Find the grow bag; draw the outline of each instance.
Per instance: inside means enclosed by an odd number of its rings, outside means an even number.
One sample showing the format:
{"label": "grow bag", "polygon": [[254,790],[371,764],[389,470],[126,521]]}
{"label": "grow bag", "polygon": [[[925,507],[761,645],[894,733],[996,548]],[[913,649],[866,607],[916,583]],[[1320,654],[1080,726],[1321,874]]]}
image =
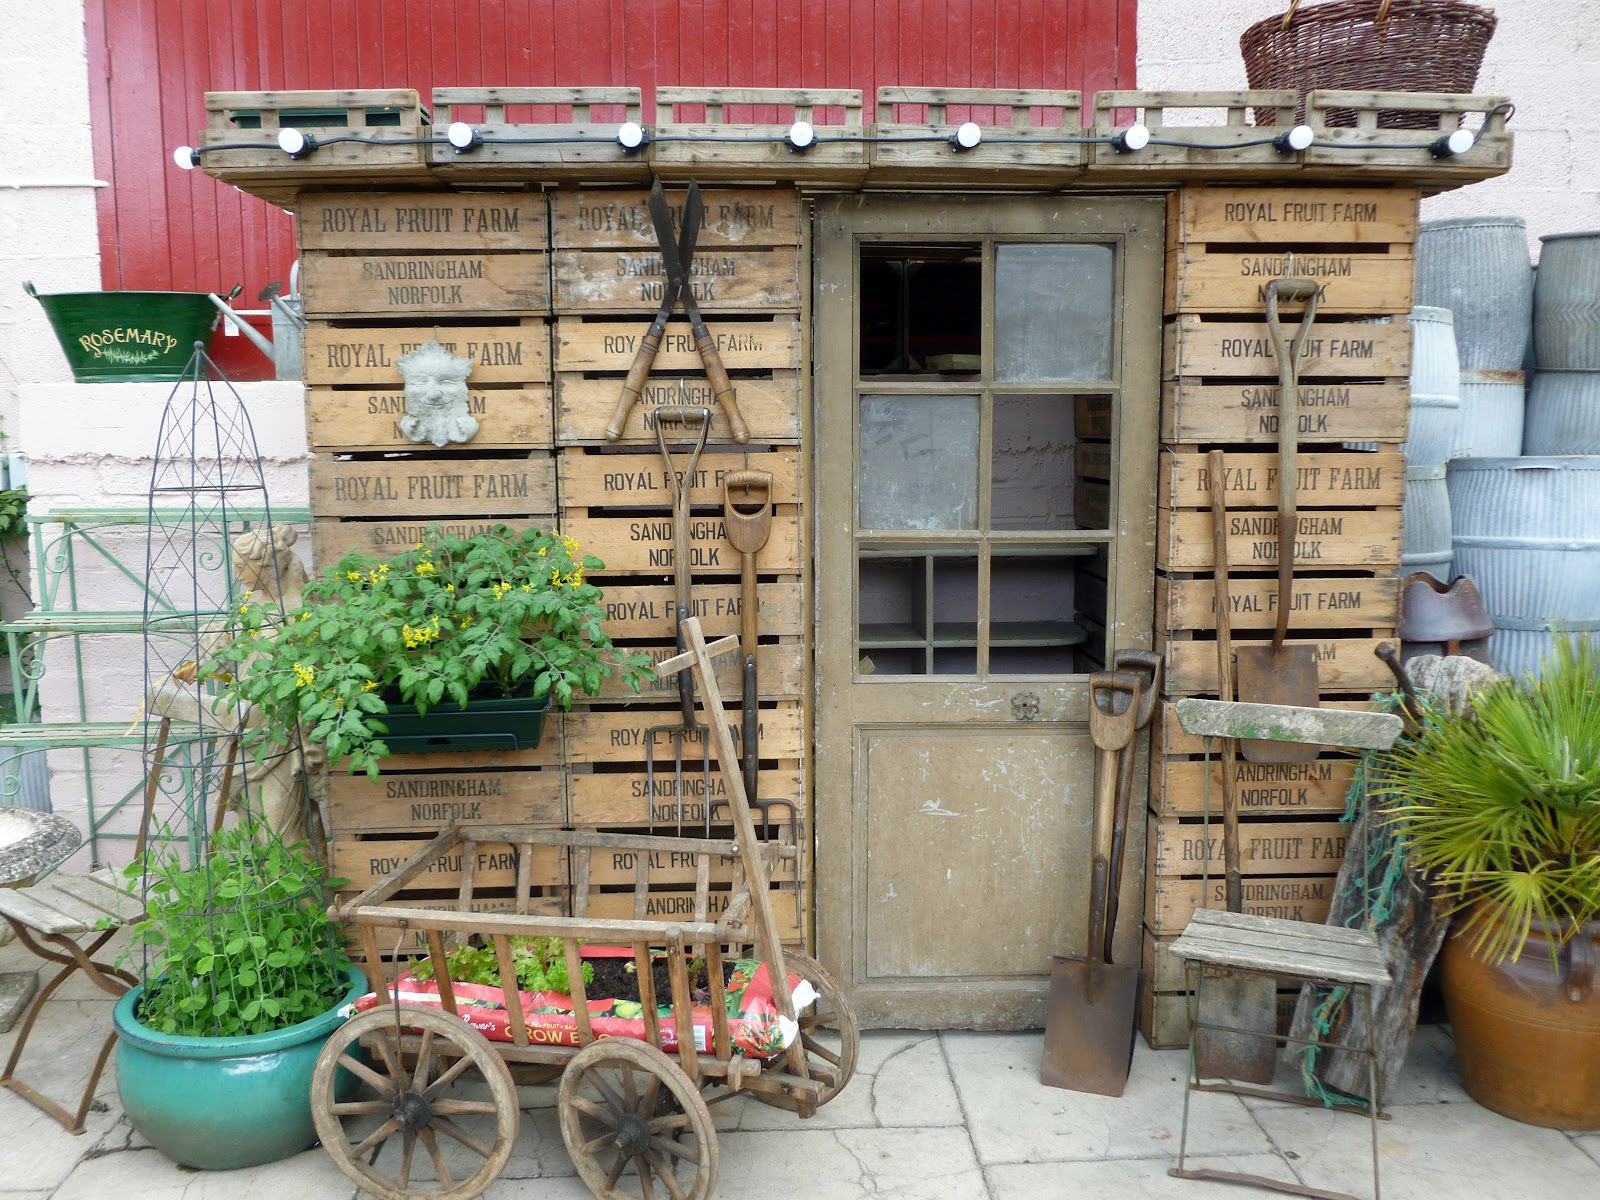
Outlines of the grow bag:
{"label": "grow bag", "polygon": [[77,382],[175,381],[181,378],[192,355],[196,341],[208,346],[221,315],[205,293],[145,291],[116,291],[39,294],[29,282],[23,286],[43,306]]}
{"label": "grow bag", "polygon": [[[725,993],[732,1045],[747,1056],[767,1059],[782,1053],[796,1037],[798,1024],[780,1016],[764,962],[738,959]],[[517,991],[530,1043],[579,1047],[574,1006],[569,994]],[[514,1042],[503,988],[456,982],[451,985],[459,1016],[491,1041]],[[587,1001],[594,1038],[617,1037],[648,1041],[640,1002],[595,997]],[[442,1009],[436,981],[420,981],[407,971],[394,982],[400,1002]],[[698,1002],[691,1007],[696,1051],[707,1054],[712,1047],[713,1021],[710,1005]],[[677,1029],[670,1002],[657,1005],[661,1049],[672,1054],[679,1046]],[[811,1004],[818,995],[810,983],[790,973],[791,996],[797,1014]],[[393,990],[381,997],[374,991],[355,1001],[356,1011],[366,1011],[391,1000]]]}

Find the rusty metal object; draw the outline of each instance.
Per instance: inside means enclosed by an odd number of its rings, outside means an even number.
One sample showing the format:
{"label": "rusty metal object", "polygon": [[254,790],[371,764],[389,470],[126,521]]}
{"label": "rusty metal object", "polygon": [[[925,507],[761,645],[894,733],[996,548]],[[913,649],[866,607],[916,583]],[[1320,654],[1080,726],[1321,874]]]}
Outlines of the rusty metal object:
{"label": "rusty metal object", "polygon": [[[1118,785],[1111,854],[1104,941],[1104,957],[1108,963],[1114,961],[1113,946],[1118,915],[1123,863],[1132,794],[1135,745],[1131,739],[1120,753],[1118,768]],[[1162,663],[1160,656],[1150,651],[1124,649],[1114,652],[1112,671],[1135,675],[1140,681],[1140,694],[1135,731],[1146,730],[1152,718],[1160,686]]]}

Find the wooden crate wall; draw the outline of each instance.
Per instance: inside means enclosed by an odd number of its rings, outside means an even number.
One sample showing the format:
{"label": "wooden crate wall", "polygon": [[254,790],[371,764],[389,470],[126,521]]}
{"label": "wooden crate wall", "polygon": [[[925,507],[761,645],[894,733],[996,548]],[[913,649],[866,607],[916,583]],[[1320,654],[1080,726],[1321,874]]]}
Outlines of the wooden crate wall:
{"label": "wooden crate wall", "polygon": [[[411,548],[432,521],[464,535],[501,521],[516,527],[558,525],[609,565],[593,579],[605,589],[609,631],[619,643],[664,657],[672,643],[670,502],[649,411],[660,404],[711,401],[684,319],[674,319],[644,398],[615,446],[603,438],[626,368],[660,298],[664,278],[643,192],[305,193],[299,207],[306,314],[306,376],[316,563],[320,568],[353,548],[385,556]],[[693,282],[737,387],[752,441],[736,450],[720,415],[695,483],[695,606],[710,636],[738,632],[738,558],[720,531],[722,471],[747,466],[772,471],[778,507],[771,541],[759,558],[762,635],[763,742],[762,795],[805,802],[802,708],[804,653],[799,500],[801,228],[796,192],[705,192],[707,208]],[[679,822],[669,746],[649,805],[643,739],[677,712],[673,688],[658,686],[637,699],[613,680],[598,700],[549,717],[536,750],[394,755],[377,781],[335,772],[328,782],[335,869],[358,891],[392,869],[450,820],[704,834],[703,741],[686,748],[686,810]],[[395,360],[431,337],[474,359],[469,404],[481,427],[472,441],[440,449],[402,436],[403,388]],[[560,852],[485,845],[474,863],[473,911],[559,912],[571,903],[572,866]],[[596,854],[588,882],[591,916],[632,916],[636,864]],[[681,919],[694,882],[665,855],[651,862],[650,916]],[[803,866],[789,862],[774,887],[779,924],[796,944],[804,940]],[[454,909],[463,866],[458,857],[393,902]],[[416,939],[385,930],[378,935],[382,952],[417,953]],[[729,659],[721,683],[733,705],[742,691]],[[726,790],[713,767],[711,799]]]}
{"label": "wooden crate wall", "polygon": [[[1220,757],[1211,756],[1208,829],[1205,746],[1179,729],[1170,699],[1217,694],[1215,591],[1208,451],[1225,450],[1233,645],[1269,640],[1276,617],[1278,366],[1264,318],[1266,284],[1287,274],[1310,275],[1324,285],[1301,373],[1298,477],[1299,533],[1288,643],[1315,647],[1323,706],[1365,706],[1372,691],[1390,686],[1390,676],[1372,650],[1397,627],[1404,458],[1399,449],[1407,430],[1413,259],[1418,195],[1410,188],[1190,187],[1169,196],[1155,636],[1165,664],[1162,711],[1153,723],[1141,1029],[1154,1046],[1176,1046],[1188,1038],[1181,966],[1166,951],[1197,907],[1223,907]],[[1346,827],[1339,820],[1356,761],[1326,752],[1310,763],[1237,764],[1245,908],[1259,914],[1316,922],[1324,920],[1344,853]],[[1292,335],[1302,306],[1282,308]],[[1349,450],[1345,442],[1379,442],[1377,452]]]}
{"label": "wooden crate wall", "polygon": [[[740,557],[726,539],[722,520],[725,472],[749,468],[772,474],[774,511],[770,540],[758,556],[761,799],[787,799],[806,817],[804,690],[806,664],[800,422],[803,270],[803,205],[793,189],[709,189],[689,282],[733,383],[750,439],[740,446],[713,396],[684,315],[670,320],[650,379],[616,443],[604,438],[625,376],[662,295],[666,280],[645,191],[578,188],[551,196],[556,436],[561,527],[607,565],[592,577],[605,589],[610,633],[619,643],[659,660],[675,652],[671,494],[652,413],[662,405],[710,406],[715,419],[691,486],[692,602],[709,638],[739,633]],[[570,816],[576,827],[626,831],[727,836],[726,786],[714,766],[706,783],[704,734],[685,738],[681,798],[670,727],[680,722],[676,680],[661,680],[637,698],[613,683],[601,697],[578,704],[568,721]],[[631,913],[632,868],[609,870],[598,856],[591,877],[591,913]],[[804,941],[805,862],[784,864],[774,906],[790,940]],[[718,677],[736,739],[741,732],[742,675],[735,655],[720,661]],[[671,423],[665,428],[678,466],[688,463],[690,431]],[[680,226],[685,190],[672,188],[667,196]],[[665,890],[652,901],[671,907],[674,893]]]}

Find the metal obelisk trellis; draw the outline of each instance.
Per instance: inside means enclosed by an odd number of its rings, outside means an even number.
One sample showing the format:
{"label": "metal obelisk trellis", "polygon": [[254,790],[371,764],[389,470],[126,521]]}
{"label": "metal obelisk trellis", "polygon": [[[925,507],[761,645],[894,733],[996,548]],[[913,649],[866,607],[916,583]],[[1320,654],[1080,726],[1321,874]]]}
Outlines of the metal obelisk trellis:
{"label": "metal obelisk trellis", "polygon": [[251,746],[250,731],[259,717],[243,703],[224,699],[216,653],[246,629],[241,605],[264,606],[266,633],[283,622],[282,558],[272,532],[271,508],[253,429],[241,398],[199,345],[168,399],[161,421],[150,486],[144,608],[144,765],[148,776],[145,847],[151,855],[178,855],[188,866],[207,869],[212,844],[226,826],[246,824],[264,854],[273,844],[310,838],[313,854],[323,855],[322,821],[312,796],[298,729],[290,731],[283,748]]}

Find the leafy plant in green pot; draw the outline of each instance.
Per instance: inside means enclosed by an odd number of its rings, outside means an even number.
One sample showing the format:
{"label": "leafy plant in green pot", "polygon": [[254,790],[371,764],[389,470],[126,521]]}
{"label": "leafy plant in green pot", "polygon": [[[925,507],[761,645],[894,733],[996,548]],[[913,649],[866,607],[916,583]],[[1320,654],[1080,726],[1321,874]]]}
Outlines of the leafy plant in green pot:
{"label": "leafy plant in green pot", "polygon": [[270,609],[247,603],[240,608],[246,632],[219,651],[211,673],[226,682],[225,702],[254,704],[263,715],[255,736],[269,748],[284,746],[285,732],[299,724],[311,740],[325,744],[331,762],[349,756],[349,768],[377,776],[380,759],[395,751],[525,748],[538,745],[542,718],[553,700],[565,710],[578,691],[594,695],[614,671],[635,691],[651,674],[648,655],[619,652],[604,630],[603,592],[584,578],[604,565],[569,537],[533,529],[517,532],[502,525],[464,539],[431,527],[413,550],[384,561],[353,552],[303,589],[303,608],[275,626]]}
{"label": "leafy plant in green pot", "polygon": [[[224,1170],[269,1162],[304,1150],[317,1140],[310,1107],[310,1082],[319,1052],[367,986],[343,951],[342,938],[327,917],[327,897],[333,884],[303,846],[286,846],[252,824],[215,835],[203,860],[187,866],[174,846],[152,853],[126,870],[132,884],[144,887],[145,915],[133,928],[132,956],[141,956],[145,982],[122,997],[114,1008],[119,1093],[129,1121],[161,1152],[182,1165]],[[359,1081],[346,1071],[342,1084],[345,1099],[353,1098]]]}
{"label": "leafy plant in green pot", "polygon": [[1385,801],[1416,862],[1456,899],[1459,917],[1441,956],[1442,985],[1468,1092],[1485,1106],[1524,1122],[1566,1129],[1600,1129],[1600,981],[1595,977],[1600,948],[1600,646],[1586,639],[1559,643],[1541,678],[1500,680],[1475,695],[1471,714],[1431,718],[1420,736],[1392,753]]}

